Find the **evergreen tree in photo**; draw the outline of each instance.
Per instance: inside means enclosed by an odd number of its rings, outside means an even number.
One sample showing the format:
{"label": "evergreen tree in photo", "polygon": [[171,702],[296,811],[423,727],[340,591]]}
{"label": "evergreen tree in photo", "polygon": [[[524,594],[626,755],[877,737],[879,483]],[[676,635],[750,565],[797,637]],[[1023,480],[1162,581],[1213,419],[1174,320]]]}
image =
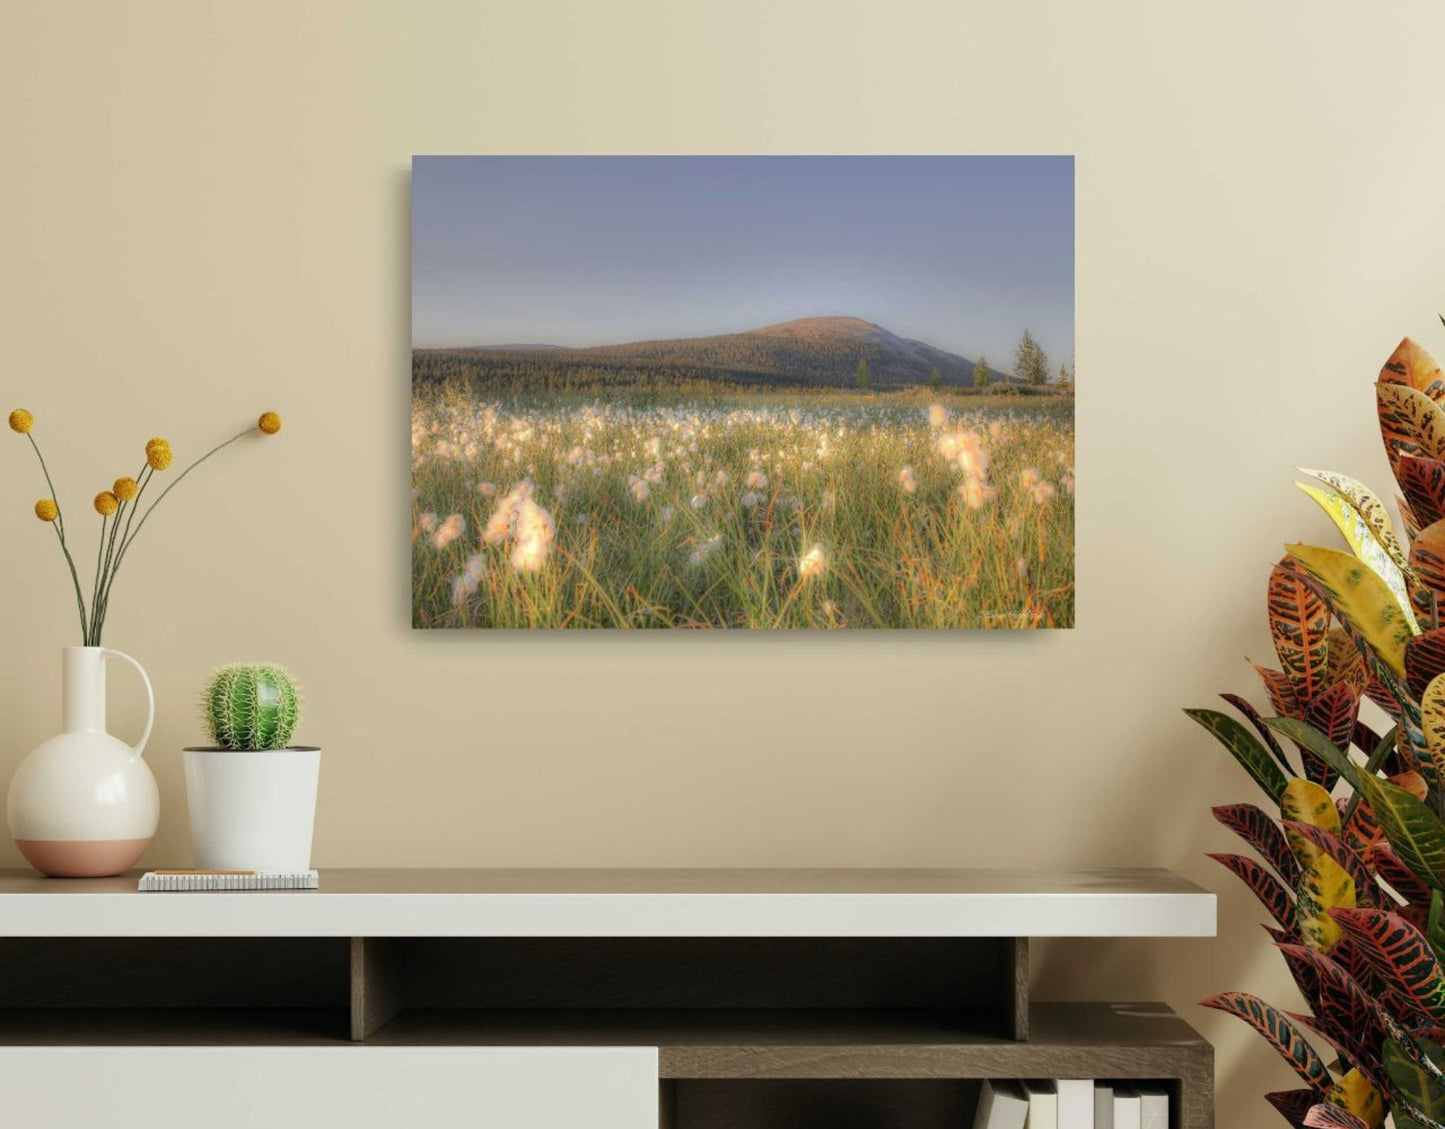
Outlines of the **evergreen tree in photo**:
{"label": "evergreen tree in photo", "polygon": [[942,379],[939,370],[935,367],[931,372],[928,381],[928,385],[930,389],[936,391],[941,387]]}
{"label": "evergreen tree in photo", "polygon": [[870,390],[872,386],[871,374],[867,359],[863,358],[859,363],[856,376],[856,385],[859,390]]}
{"label": "evergreen tree in photo", "polygon": [[1014,371],[1015,375],[1026,383],[1032,385],[1043,385],[1047,383],[1049,368],[1046,353],[1032,336],[1031,331],[1026,328],[1016,349]]}
{"label": "evergreen tree in photo", "polygon": [[1070,374],[1068,368],[1065,363],[1061,363],[1058,376],[1058,383],[1062,386],[1068,386],[1071,382]]}
{"label": "evergreen tree in photo", "polygon": [[982,356],[976,361],[973,371],[973,387],[980,389],[987,388],[991,382],[990,373],[986,358]]}

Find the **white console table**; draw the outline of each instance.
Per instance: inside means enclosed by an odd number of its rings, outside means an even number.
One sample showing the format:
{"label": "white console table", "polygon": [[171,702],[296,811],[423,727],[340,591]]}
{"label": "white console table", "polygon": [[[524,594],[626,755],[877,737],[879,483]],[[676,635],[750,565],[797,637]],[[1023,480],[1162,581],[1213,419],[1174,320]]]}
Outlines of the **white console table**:
{"label": "white console table", "polygon": [[1172,1090],[1176,1129],[1212,1127],[1212,1048],[1162,1004],[1032,1004],[1028,995],[1029,937],[1205,937],[1215,933],[1215,897],[1163,871],[835,870],[329,870],[316,893],[136,894],[134,878],[65,881],[0,870],[0,1096],[9,1123],[70,1129],[116,1126],[300,1129],[328,1123],[355,1129],[422,1129],[464,1124],[509,1129],[959,1129],[967,1123],[981,1077],[1087,1077],[1159,1080]]}

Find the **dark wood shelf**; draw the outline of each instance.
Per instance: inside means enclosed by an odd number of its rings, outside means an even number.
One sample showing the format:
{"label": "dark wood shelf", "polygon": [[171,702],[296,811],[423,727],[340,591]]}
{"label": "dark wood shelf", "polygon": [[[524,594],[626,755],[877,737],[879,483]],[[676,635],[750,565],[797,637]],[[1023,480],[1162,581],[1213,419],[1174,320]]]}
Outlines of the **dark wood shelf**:
{"label": "dark wood shelf", "polygon": [[658,1046],[660,1077],[675,1079],[975,1078],[994,1077],[1178,1077],[1203,1065],[1207,1071],[1212,1052],[1207,1043],[1164,1005],[1044,1004],[1033,1007],[1030,1039],[1024,1043],[987,1030],[987,1017],[964,1011],[873,1009],[748,1010],[404,1010],[366,1041],[373,1045]]}

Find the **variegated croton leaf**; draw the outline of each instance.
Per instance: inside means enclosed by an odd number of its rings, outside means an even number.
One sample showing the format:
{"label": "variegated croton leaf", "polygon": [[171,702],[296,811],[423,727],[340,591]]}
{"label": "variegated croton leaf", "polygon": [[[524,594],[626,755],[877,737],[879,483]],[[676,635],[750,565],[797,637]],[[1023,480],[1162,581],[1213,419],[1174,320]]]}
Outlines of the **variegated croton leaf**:
{"label": "variegated croton leaf", "polygon": [[1415,516],[1428,526],[1445,518],[1445,463],[1438,457],[1425,458],[1420,456],[1402,455],[1399,460],[1398,475],[1399,484]]}
{"label": "variegated croton leaf", "polygon": [[1293,936],[1296,926],[1296,910],[1294,897],[1264,866],[1242,855],[1226,853],[1209,853],[1209,857],[1220,863],[1230,870],[1245,883],[1278,924]]}
{"label": "variegated croton leaf", "polygon": [[1381,1069],[1379,1077],[1370,1077],[1357,1067],[1348,1071],[1334,1083],[1326,1098],[1327,1106],[1350,1114],[1369,1129],[1378,1129],[1383,1124],[1386,1112],[1384,1100],[1377,1086],[1383,1087],[1388,1085]]}
{"label": "variegated croton leaf", "polygon": [[[1277,945],[1301,997],[1312,1011],[1319,1012],[1321,1007],[1321,988],[1319,974],[1313,965],[1300,957],[1299,952],[1314,952],[1288,938]],[[1304,1022],[1297,1013],[1285,1012],[1292,1018]]]}
{"label": "variegated croton leaf", "polygon": [[1349,635],[1338,627],[1331,627],[1328,636],[1328,669],[1325,681],[1328,686],[1342,681],[1354,688],[1358,695],[1363,694],[1368,678],[1365,662]]}
{"label": "variegated croton leaf", "polygon": [[[1360,696],[1357,690],[1346,682],[1336,682],[1315,696],[1306,706],[1304,720],[1322,733],[1339,749],[1346,752],[1350,746],[1359,709]],[[1338,778],[1335,772],[1313,755],[1305,759],[1307,776],[1327,789],[1331,789]]]}
{"label": "variegated croton leaf", "polygon": [[1219,711],[1203,709],[1185,709],[1185,714],[1212,734],[1234,757],[1274,802],[1278,803],[1287,784],[1287,777],[1266,747],[1235,719]]}
{"label": "variegated croton leaf", "polygon": [[1387,714],[1394,724],[1398,725],[1402,719],[1402,707],[1395,688],[1403,688],[1403,684],[1397,680],[1391,685],[1382,682],[1372,666],[1369,673],[1365,689],[1366,696]]}
{"label": "variegated croton leaf", "polygon": [[1376,541],[1398,568],[1408,570],[1408,558],[1396,535],[1385,504],[1364,484],[1348,476],[1334,472],[1297,467],[1301,473],[1327,484],[1348,502],[1368,528]]}
{"label": "variegated croton leaf", "polygon": [[1345,1109],[1330,1104],[1316,1104],[1308,1110],[1302,1123],[1305,1129],[1374,1129],[1370,1125]]}
{"label": "variegated croton leaf", "polygon": [[1224,992],[1200,1002],[1202,1006],[1232,1014],[1246,1022],[1271,1044],[1303,1081],[1322,1095],[1333,1085],[1333,1079],[1320,1057],[1309,1042],[1281,1011],[1255,996],[1242,992]]}
{"label": "variegated croton leaf", "polygon": [[1399,513],[1409,541],[1413,542],[1420,536],[1423,530],[1423,524],[1418,520],[1410,509],[1408,503],[1403,496],[1396,494],[1396,502]]}
{"label": "variegated croton leaf", "polygon": [[1339,812],[1329,792],[1319,784],[1302,777],[1294,777],[1288,781],[1279,801],[1286,840],[1302,867],[1306,867],[1321,853],[1320,848],[1291,830],[1292,825],[1309,824],[1336,834],[1341,830]]}
{"label": "variegated croton leaf", "polygon": [[1306,703],[1326,687],[1324,681],[1328,666],[1328,634],[1330,622],[1330,609],[1314,585],[1310,584],[1287,557],[1275,566],[1270,577],[1267,595],[1267,607],[1271,633],[1282,670],[1289,679],[1296,699]]}
{"label": "variegated croton leaf", "polygon": [[1445,1086],[1439,1078],[1440,1066],[1445,1063],[1445,1053],[1436,1041],[1414,1034],[1407,1043],[1393,1038],[1386,1041],[1383,1057],[1385,1069],[1395,1091],[1394,1116],[1397,1129],[1413,1129],[1417,1126],[1433,1126],[1445,1123]]}
{"label": "variegated croton leaf", "polygon": [[1419,905],[1430,905],[1431,891],[1398,857],[1382,837],[1369,844],[1365,852],[1366,862],[1381,879],[1398,895],[1408,903]]}
{"label": "variegated croton leaf", "polygon": [[1305,1117],[1314,1106],[1319,1103],[1320,1094],[1312,1088],[1304,1088],[1288,1091],[1271,1092],[1264,1095],[1266,1099],[1293,1129],[1303,1129]]}
{"label": "variegated croton leaf", "polygon": [[1403,651],[1405,642],[1416,633],[1413,618],[1397,601],[1383,580],[1366,565],[1351,555],[1335,550],[1300,544],[1287,545],[1290,554],[1327,599],[1341,625],[1360,649],[1375,676],[1389,688],[1404,677]]}
{"label": "variegated croton leaf", "polygon": [[1341,928],[1331,915],[1334,909],[1353,908],[1357,903],[1356,884],[1346,870],[1326,854],[1320,853],[1304,869],[1297,887],[1296,919],[1299,933],[1307,945],[1316,951],[1329,952],[1342,937]]}
{"label": "variegated croton leaf", "polygon": [[1369,906],[1377,904],[1375,880],[1372,873],[1360,855],[1336,834],[1310,823],[1285,822],[1285,830],[1291,841],[1306,840],[1318,850],[1332,858],[1351,878],[1355,886],[1358,904]]}
{"label": "variegated croton leaf", "polygon": [[1256,663],[1250,663],[1259,676],[1269,698],[1276,717],[1302,718],[1303,708],[1296,698],[1292,684],[1288,676],[1282,672]]}
{"label": "variegated croton leaf", "polygon": [[[1339,1037],[1339,1030],[1313,1014],[1287,1011],[1286,1015],[1303,1028],[1320,1036],[1337,1054],[1337,1061],[1330,1066],[1339,1071],[1344,1063],[1358,1063],[1359,1059],[1348,1041]],[[1364,1106],[1368,1101],[1368,1093],[1375,1090],[1376,1086],[1384,1087],[1388,1085],[1382,1068],[1374,1067],[1368,1070],[1358,1065],[1351,1068],[1368,1088],[1353,1098]],[[1338,1079],[1334,1086],[1341,1084]]]}
{"label": "variegated croton leaf", "polygon": [[1219,694],[1221,698],[1234,707],[1247,719],[1278,762],[1283,770],[1293,776],[1293,771],[1283,749],[1273,733],[1265,723],[1263,718],[1251,703],[1242,696],[1226,692]]}
{"label": "variegated croton leaf", "polygon": [[1365,803],[1398,857],[1423,883],[1434,888],[1445,888],[1445,826],[1427,804],[1410,791],[1390,781],[1361,772],[1357,780]]}
{"label": "variegated croton leaf", "polygon": [[1405,650],[1405,664],[1406,684],[1415,701],[1421,701],[1430,682],[1445,671],[1445,627],[1425,631],[1406,642]]}
{"label": "variegated croton leaf", "polygon": [[1411,607],[1410,585],[1405,569],[1398,565],[1377,538],[1373,530],[1346,497],[1318,483],[1296,482],[1296,486],[1316,503],[1337,528],[1354,556],[1365,564],[1385,582],[1402,606]]}
{"label": "variegated croton leaf", "polygon": [[1410,564],[1420,581],[1440,598],[1445,599],[1445,522],[1436,522],[1419,531],[1412,539],[1410,551]]}
{"label": "variegated croton leaf", "polygon": [[1409,1004],[1412,1011],[1432,1022],[1445,1022],[1445,973],[1424,935],[1397,913],[1377,909],[1335,908],[1330,914],[1343,931],[1358,944],[1374,971],[1394,988],[1395,992]]}
{"label": "variegated croton leaf", "polygon": [[1383,384],[1403,385],[1422,393],[1436,403],[1445,403],[1445,377],[1438,363],[1429,350],[1407,336],[1399,344],[1380,370],[1378,381]]}
{"label": "variegated croton leaf", "polygon": [[[1440,458],[1445,455],[1445,411],[1426,395],[1405,385],[1376,384],[1377,408],[1381,434],[1392,471],[1398,481],[1400,477],[1400,462],[1409,457]],[[1424,515],[1416,509],[1415,515],[1423,519]]]}
{"label": "variegated croton leaf", "polygon": [[1438,780],[1445,779],[1445,672],[1433,677],[1420,696],[1421,727],[1425,740],[1427,755]]}
{"label": "variegated croton leaf", "polygon": [[[1387,1017],[1378,1001],[1371,997],[1364,987],[1330,956],[1299,945],[1281,945],[1280,949],[1294,973],[1295,966],[1308,967],[1314,977],[1309,981],[1314,995],[1305,994],[1321,1030],[1349,1061],[1358,1063],[1378,1081],[1382,1068],[1383,1043],[1388,1035]],[[1302,976],[1295,975],[1297,985]]]}
{"label": "variegated croton leaf", "polygon": [[1288,845],[1280,828],[1270,816],[1256,805],[1241,804],[1215,806],[1212,811],[1217,821],[1234,832],[1258,852],[1284,882],[1292,885],[1299,877],[1299,865]]}
{"label": "variegated croton leaf", "polygon": [[[1362,791],[1359,802],[1345,827],[1342,837],[1359,851],[1365,851],[1375,844],[1384,842],[1384,833]],[[1425,799],[1428,793],[1424,779],[1418,772],[1408,771],[1388,777],[1389,782],[1421,800]]]}

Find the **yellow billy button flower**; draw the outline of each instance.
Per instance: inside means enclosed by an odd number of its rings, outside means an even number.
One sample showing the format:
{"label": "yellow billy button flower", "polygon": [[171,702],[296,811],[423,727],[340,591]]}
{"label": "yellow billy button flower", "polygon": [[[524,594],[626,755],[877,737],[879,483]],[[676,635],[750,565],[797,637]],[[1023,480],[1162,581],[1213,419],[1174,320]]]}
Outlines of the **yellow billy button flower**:
{"label": "yellow billy button flower", "polygon": [[169,442],[163,438],[153,438],[146,445],[147,462],[154,471],[164,471],[169,467],[173,458],[173,454]]}
{"label": "yellow billy button flower", "polygon": [[108,490],[95,495],[94,504],[96,511],[104,517],[111,516],[117,512],[119,505],[116,495]]}
{"label": "yellow billy button flower", "polygon": [[32,429],[34,421],[32,414],[26,409],[14,409],[9,415],[8,420],[9,427],[15,432],[21,434],[26,434]]}
{"label": "yellow billy button flower", "polygon": [[112,491],[118,500],[122,502],[132,501],[138,496],[139,486],[135,479],[128,477],[121,477],[114,481]]}
{"label": "yellow billy button flower", "polygon": [[268,411],[259,416],[258,426],[261,431],[268,435],[273,435],[280,431],[283,423],[279,414],[273,411]]}
{"label": "yellow billy button flower", "polygon": [[59,515],[57,503],[52,498],[43,498],[36,502],[34,509],[37,518],[47,523],[56,521]]}

